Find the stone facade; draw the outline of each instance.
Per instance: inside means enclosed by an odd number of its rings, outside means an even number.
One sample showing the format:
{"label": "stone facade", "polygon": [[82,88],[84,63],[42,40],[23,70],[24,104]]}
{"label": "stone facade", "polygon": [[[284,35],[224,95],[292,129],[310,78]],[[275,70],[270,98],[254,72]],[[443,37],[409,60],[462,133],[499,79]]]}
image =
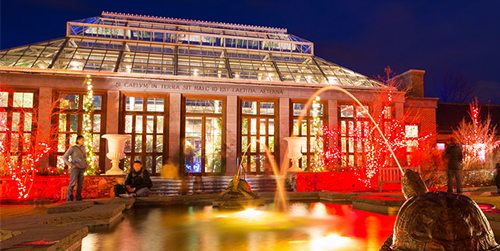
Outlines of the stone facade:
{"label": "stone facade", "polygon": [[[278,99],[279,127],[277,153],[279,163],[286,159],[286,142],[282,139],[291,134],[290,127],[291,101],[296,100],[306,101],[316,90],[325,85],[313,84],[306,85],[294,83],[272,82],[266,82],[237,79],[213,80],[205,78],[170,76],[162,78],[136,75],[132,77],[121,74],[114,74],[94,73],[92,77],[95,92],[101,92],[106,95],[105,128],[105,133],[119,133],[120,124],[123,119],[120,113],[122,93],[135,93],[152,94],[159,93],[168,95],[168,145],[168,161],[175,164],[180,163],[182,134],[182,95],[225,96],[226,108],[224,116],[225,142],[225,172],[221,175],[233,175],[237,172],[236,161],[239,150],[239,131],[238,126],[240,122],[238,100],[243,97]],[[47,106],[54,97],[52,95],[59,90],[77,90],[84,91],[83,79],[88,72],[76,73],[37,70],[33,69],[26,71],[15,69],[1,70],[0,83],[14,90],[31,89],[38,89],[39,115],[41,121],[47,121],[50,117]],[[393,96],[396,118],[402,118],[406,114],[417,120],[423,132],[435,133],[435,109],[436,99],[422,98],[406,98],[403,92],[395,91]],[[347,95],[338,91],[328,91],[321,94],[321,99],[328,104],[328,126],[333,127],[338,127],[339,104],[354,103]],[[347,89],[363,103],[370,104],[374,102],[380,94],[380,89],[364,87],[356,88],[352,87]],[[46,167],[49,163],[46,157],[40,165]],[[110,161],[106,159],[105,169],[110,169]],[[47,127],[43,131],[46,137],[49,133]],[[106,145],[101,145],[101,151],[106,151]]]}

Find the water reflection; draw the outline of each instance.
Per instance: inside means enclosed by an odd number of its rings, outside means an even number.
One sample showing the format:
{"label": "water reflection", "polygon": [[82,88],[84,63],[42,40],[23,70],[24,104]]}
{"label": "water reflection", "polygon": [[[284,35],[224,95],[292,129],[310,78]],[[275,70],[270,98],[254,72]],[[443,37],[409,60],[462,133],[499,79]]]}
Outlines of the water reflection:
{"label": "water reflection", "polygon": [[174,250],[178,251],[183,250],[294,250],[378,250],[385,239],[391,234],[395,216],[388,216],[356,210],[349,205],[325,203],[290,203],[288,214],[272,211],[273,204],[262,208],[252,208],[241,211],[219,211],[209,207],[138,208],[129,213],[124,220],[113,231],[89,234],[83,241],[82,246],[83,250]]}

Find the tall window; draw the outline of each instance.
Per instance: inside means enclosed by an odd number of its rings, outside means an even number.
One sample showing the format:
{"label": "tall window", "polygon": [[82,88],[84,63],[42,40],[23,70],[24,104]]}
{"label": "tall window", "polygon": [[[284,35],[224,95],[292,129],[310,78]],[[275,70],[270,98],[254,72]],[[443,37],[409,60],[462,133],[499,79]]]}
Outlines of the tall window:
{"label": "tall window", "polygon": [[340,105],[340,120],[340,143],[342,156],[341,165],[343,167],[361,167],[365,162],[365,157],[364,152],[366,152],[369,133],[369,124],[367,112],[369,108],[368,106]]}
{"label": "tall window", "polygon": [[165,114],[167,110],[167,98],[164,96],[153,96],[135,95],[132,94],[123,96],[124,112],[124,122],[122,126],[122,133],[131,135],[131,140],[127,141],[125,148],[126,158],[124,162],[124,168],[129,169],[133,161],[139,160],[148,171],[154,175],[159,173],[164,162],[166,160],[167,146],[165,145],[167,132],[167,122]]}
{"label": "tall window", "polygon": [[314,154],[314,150],[316,143],[316,131],[317,129],[321,130],[322,126],[326,123],[326,111],[327,111],[325,103],[318,103],[319,107],[317,108],[318,112],[319,122],[316,129],[315,128],[313,112],[313,104],[309,109],[304,117],[301,121],[301,125],[298,124],[298,119],[302,111],[305,107],[305,102],[292,102],[292,124],[291,122],[293,133],[294,135],[306,138],[307,142],[306,146],[302,150],[303,157],[300,159],[299,166],[304,169],[311,167],[312,158]]}
{"label": "tall window", "polygon": [[183,97],[184,116],[185,120],[183,128],[183,156],[184,172],[191,174],[219,174],[223,172],[224,164],[224,116],[223,118],[224,101],[221,99],[194,98],[188,97]]}
{"label": "tall window", "polygon": [[[0,141],[6,142],[10,142],[10,144],[6,144],[6,151],[10,153],[11,157],[14,161],[17,160],[25,154],[29,147],[29,145],[22,143],[27,141],[32,142],[34,134],[32,135],[34,128],[33,118],[36,116],[35,105],[35,92],[26,91],[22,92],[21,91],[11,92],[0,91]],[[5,162],[0,155],[0,169],[6,166],[3,162]]]}
{"label": "tall window", "polygon": [[[84,122],[85,112],[83,108],[83,102],[85,93],[73,93],[60,92],[57,97],[58,97],[56,110],[58,114],[56,118],[57,128],[57,145],[55,154],[56,160],[51,159],[51,164],[61,168],[65,166],[63,159],[63,155],[70,146],[74,144],[77,136],[82,133]],[[100,138],[105,129],[104,110],[105,98],[103,94],[95,93],[93,102],[94,108],[94,114],[92,118],[92,137],[94,157],[94,163],[102,169],[104,167],[105,155],[105,151],[100,151],[105,139]]]}
{"label": "tall window", "polygon": [[407,142],[406,153],[406,165],[408,166],[412,166],[414,165],[412,157],[412,155],[414,152],[418,147],[419,128],[418,125],[412,124],[408,124],[410,125],[405,125],[405,137]]}
{"label": "tall window", "polygon": [[275,123],[278,119],[277,109],[278,105],[277,101],[273,100],[261,100],[241,99],[241,123],[240,127],[241,137],[241,142],[240,155],[243,166],[246,167],[247,172],[254,174],[260,174],[265,173],[266,169],[271,170],[270,168],[269,158],[266,153],[266,148],[274,157],[275,155],[277,146],[275,143],[278,133],[277,124]]}

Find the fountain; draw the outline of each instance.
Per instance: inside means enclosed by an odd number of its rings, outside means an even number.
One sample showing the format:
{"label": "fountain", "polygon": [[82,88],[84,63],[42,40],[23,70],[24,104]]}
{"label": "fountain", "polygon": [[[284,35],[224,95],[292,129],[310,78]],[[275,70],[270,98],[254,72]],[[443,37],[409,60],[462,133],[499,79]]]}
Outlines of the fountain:
{"label": "fountain", "polygon": [[105,155],[112,161],[112,168],[106,171],[106,175],[124,175],[124,171],[119,168],[119,163],[121,159],[125,158],[124,147],[125,149],[125,142],[131,138],[131,135],[113,134],[106,134],[101,137],[107,139],[108,147],[108,153]]}
{"label": "fountain", "polygon": [[257,194],[253,193],[249,184],[243,177],[244,169],[240,162],[237,174],[233,176],[232,180],[229,182],[228,186],[224,191],[220,193],[219,198],[212,203],[213,207],[228,209],[238,209],[263,205],[264,201],[258,198]]}
{"label": "fountain", "polygon": [[[495,241],[493,233],[487,219],[475,202],[466,196],[440,192],[428,192],[427,187],[418,174],[410,170],[404,171],[384,134],[370,113],[364,110],[387,146],[390,153],[402,174],[402,191],[407,200],[400,209],[397,217],[393,235],[387,239],[381,249],[382,251],[403,250],[500,250],[500,246]],[[288,170],[288,161],[284,161],[279,169],[267,147],[264,148],[269,159],[276,179],[277,189],[275,197],[275,211],[288,211],[287,197],[284,184],[286,175],[290,171],[300,171],[296,163],[301,156],[300,150],[301,138],[293,135],[285,139],[288,143],[288,157],[292,160],[293,166]],[[256,199],[247,182],[240,178],[239,171],[227,188],[221,195],[221,202],[230,201],[225,197],[230,193],[250,200]],[[348,91],[338,86],[328,86],[320,89],[311,96],[302,110],[297,123],[300,125],[314,99],[322,93],[331,90],[341,91],[350,97],[359,105],[365,109],[361,102]],[[262,212],[248,209],[241,212],[241,217],[250,218],[261,217]],[[344,240],[342,236],[332,235],[332,239],[340,239]]]}

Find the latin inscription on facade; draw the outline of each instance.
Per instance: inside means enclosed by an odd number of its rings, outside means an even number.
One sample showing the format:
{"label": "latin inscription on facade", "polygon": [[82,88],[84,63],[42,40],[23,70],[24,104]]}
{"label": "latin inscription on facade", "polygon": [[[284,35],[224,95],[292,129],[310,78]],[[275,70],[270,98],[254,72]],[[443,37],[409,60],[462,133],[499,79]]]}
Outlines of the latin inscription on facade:
{"label": "latin inscription on facade", "polygon": [[145,91],[161,91],[186,92],[214,93],[238,94],[269,95],[284,95],[284,88],[270,88],[250,86],[241,87],[237,86],[213,86],[196,84],[182,83],[183,84],[175,83],[159,83],[137,82],[117,82],[113,84],[117,88],[121,90],[132,89],[141,89]]}

